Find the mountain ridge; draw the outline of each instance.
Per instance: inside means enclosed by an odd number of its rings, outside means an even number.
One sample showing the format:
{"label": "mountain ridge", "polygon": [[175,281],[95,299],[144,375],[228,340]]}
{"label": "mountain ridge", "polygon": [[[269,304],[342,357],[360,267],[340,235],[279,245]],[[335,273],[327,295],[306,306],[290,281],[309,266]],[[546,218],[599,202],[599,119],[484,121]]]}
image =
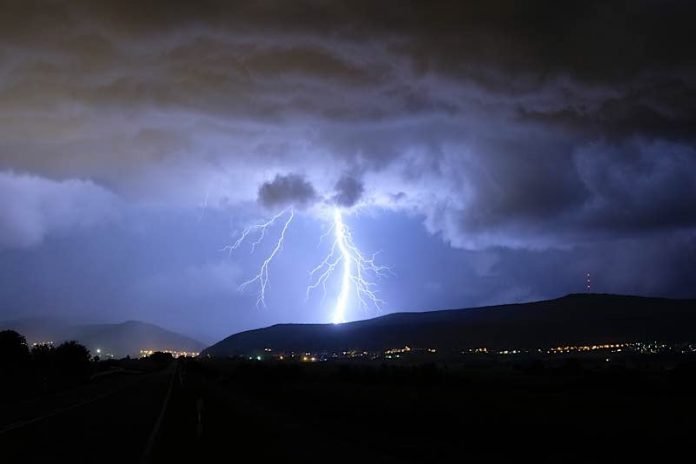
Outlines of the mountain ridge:
{"label": "mountain ridge", "polygon": [[340,351],[354,349],[379,350],[405,345],[449,349],[459,349],[476,346],[533,348],[566,343],[624,341],[655,339],[675,341],[680,338],[696,338],[696,300],[605,294],[590,294],[576,293],[550,300],[460,309],[446,309],[433,311],[392,313],[376,318],[340,324],[280,324],[234,334],[205,349],[202,355],[225,356],[261,351],[268,348],[278,351]]}

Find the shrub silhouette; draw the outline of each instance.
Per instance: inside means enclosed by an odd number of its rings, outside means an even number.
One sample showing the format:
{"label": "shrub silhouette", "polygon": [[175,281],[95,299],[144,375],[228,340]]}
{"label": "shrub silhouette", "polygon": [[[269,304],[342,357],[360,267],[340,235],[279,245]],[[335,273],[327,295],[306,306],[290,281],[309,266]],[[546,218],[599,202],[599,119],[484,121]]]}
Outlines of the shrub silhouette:
{"label": "shrub silhouette", "polygon": [[58,346],[53,352],[56,369],[61,375],[71,377],[83,377],[89,374],[91,370],[91,358],[89,350],[84,346],[74,341],[68,341]]}

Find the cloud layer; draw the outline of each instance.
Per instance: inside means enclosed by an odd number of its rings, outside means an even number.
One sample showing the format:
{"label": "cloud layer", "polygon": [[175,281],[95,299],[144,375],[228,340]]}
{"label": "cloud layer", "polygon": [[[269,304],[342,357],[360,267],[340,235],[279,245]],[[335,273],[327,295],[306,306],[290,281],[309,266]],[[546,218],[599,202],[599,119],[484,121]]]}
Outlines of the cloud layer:
{"label": "cloud layer", "polygon": [[[685,21],[693,7],[677,2],[604,6],[602,2],[543,3],[522,7],[508,1],[434,9],[417,4],[397,8],[366,2],[285,4],[211,1],[195,6],[153,2],[141,13],[119,2],[54,2],[37,10],[22,2],[8,2],[6,17],[31,19],[28,27],[18,28],[16,19],[2,25],[0,168],[33,172],[54,178],[91,178],[133,201],[194,205],[207,192],[213,205],[252,202],[258,190],[288,172],[303,172],[321,197],[336,189],[339,204],[355,204],[359,184],[365,201],[418,212],[432,232],[441,232],[453,245],[471,247],[493,245],[536,246],[569,241],[614,230],[640,232],[643,224],[653,221],[652,227],[694,226],[696,214],[659,204],[693,199],[693,178],[683,173],[675,184],[667,170],[692,170],[696,92],[692,28]],[[280,200],[263,190],[262,204]],[[639,190],[620,192],[628,180]],[[342,175],[347,171],[354,173],[352,187]],[[599,187],[600,169],[615,172],[604,176]],[[658,175],[643,166],[655,162]],[[660,220],[651,219],[656,208],[661,212]]]}
{"label": "cloud layer", "polygon": [[74,229],[87,228],[115,219],[118,201],[112,194],[89,181],[72,179],[58,182],[35,176],[17,174],[12,172],[0,172],[0,196],[3,200],[0,204],[0,248],[27,247],[41,243],[46,234],[60,232],[67,233]]}
{"label": "cloud layer", "polygon": [[289,174],[287,175],[276,175],[272,181],[263,183],[259,189],[258,196],[259,202],[265,207],[271,209],[292,206],[303,208],[309,206],[317,200],[317,195],[313,186],[302,176],[298,174]]}
{"label": "cloud layer", "polygon": [[[168,237],[166,254],[199,243],[195,232],[184,235],[172,218],[194,218],[220,234],[205,235],[216,252],[235,230],[273,210],[295,204],[309,222],[326,201],[371,214],[351,216],[353,224],[374,213],[404,227],[389,230],[389,236],[419,257],[401,268],[422,270],[408,282],[414,293],[401,298],[431,306],[492,301],[492,294],[519,299],[548,296],[572,288],[573,275],[601,268],[613,274],[605,289],[685,296],[693,286],[683,275],[696,273],[684,256],[692,256],[696,233],[696,57],[695,3],[672,1],[599,2],[581,1],[523,3],[503,0],[457,3],[345,1],[150,1],[137,5],[116,1],[68,1],[34,2],[0,1],[0,248],[38,249],[54,237],[83,237],[94,226],[122,214],[125,230],[147,230],[153,242],[130,251],[138,256]],[[215,265],[216,254],[201,265],[191,255],[166,265],[190,270]],[[437,245],[460,259],[445,269],[446,253],[433,262],[421,251]],[[357,228],[356,237],[366,248],[384,232]],[[156,266],[164,259],[157,254],[140,266],[157,275],[171,276]],[[550,286],[542,270],[560,267],[573,262]],[[253,258],[236,258],[242,273],[253,271]],[[431,285],[423,291],[413,283],[425,278]],[[461,281],[471,282],[469,293],[460,294]],[[645,268],[656,278],[644,284]]]}

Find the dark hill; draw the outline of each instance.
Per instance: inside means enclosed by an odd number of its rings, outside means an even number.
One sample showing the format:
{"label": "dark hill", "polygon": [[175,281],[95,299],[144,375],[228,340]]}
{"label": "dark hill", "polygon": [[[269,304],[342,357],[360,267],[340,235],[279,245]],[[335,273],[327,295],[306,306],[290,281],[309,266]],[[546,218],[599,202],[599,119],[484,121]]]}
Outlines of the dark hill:
{"label": "dark hill", "polygon": [[117,357],[128,355],[137,355],[141,349],[160,350],[169,350],[193,352],[200,352],[205,346],[198,341],[178,333],[167,330],[155,325],[138,321],[128,321],[118,324],[85,325],[74,327],[69,338],[78,340],[86,346],[94,353],[97,348],[101,348],[102,352],[111,352]]}
{"label": "dark hill", "polygon": [[137,321],[130,321],[113,324],[69,325],[56,320],[43,320],[39,318],[31,318],[12,321],[0,322],[0,329],[13,329],[25,336],[30,344],[51,341],[55,344],[69,340],[75,340],[86,346],[93,354],[97,354],[96,350],[100,349],[102,355],[111,354],[116,357],[137,356],[141,349],[186,351],[191,352],[200,352],[204,347],[203,343],[178,333],[167,330],[153,324]]}
{"label": "dark hill", "polygon": [[483,346],[490,348],[533,348],[565,344],[659,340],[673,342],[696,341],[696,300],[681,300],[598,294],[573,294],[558,299],[529,303],[478,308],[414,313],[396,313],[373,319],[337,325],[329,324],[282,324],[232,335],[204,350],[203,355],[224,356],[257,352],[269,347],[275,351],[290,351],[335,352],[354,349],[374,351],[407,345],[417,347],[431,347],[443,350]]}

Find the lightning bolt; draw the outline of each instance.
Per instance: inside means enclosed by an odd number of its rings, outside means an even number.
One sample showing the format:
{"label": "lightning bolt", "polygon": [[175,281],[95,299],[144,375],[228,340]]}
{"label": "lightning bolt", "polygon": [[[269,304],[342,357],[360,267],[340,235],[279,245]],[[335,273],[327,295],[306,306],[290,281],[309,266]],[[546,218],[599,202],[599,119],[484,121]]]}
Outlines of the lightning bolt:
{"label": "lightning bolt", "polygon": [[239,290],[243,291],[250,285],[256,282],[259,284],[259,291],[256,303],[257,307],[261,306],[266,307],[265,297],[269,279],[269,267],[272,261],[282,248],[285,239],[286,233],[294,217],[295,213],[293,208],[287,208],[274,216],[265,223],[257,224],[245,228],[241,235],[234,244],[225,247],[224,250],[230,253],[238,248],[251,236],[256,235],[256,239],[251,243],[251,253],[253,253],[258,245],[264,240],[267,231],[282,217],[287,215],[287,219],[284,223],[282,230],[276,243],[270,254],[263,262],[258,273],[250,279],[244,282],[239,286]]}
{"label": "lightning bolt", "polygon": [[308,298],[311,292],[321,285],[326,295],[326,283],[340,265],[341,269],[341,285],[332,316],[332,322],[341,323],[345,321],[345,315],[351,293],[356,295],[359,305],[364,308],[372,304],[379,310],[384,302],[377,295],[376,284],[369,279],[370,275],[379,278],[391,271],[388,267],[379,265],[375,262],[376,253],[369,257],[364,256],[354,242],[350,230],[344,222],[341,209],[335,208],[333,212],[333,223],[328,233],[333,232],[334,238],[330,251],[321,263],[310,272],[310,278],[314,280],[307,288],[306,294]]}
{"label": "lightning bolt", "polygon": [[[376,264],[376,254],[365,256],[355,244],[350,230],[343,220],[343,214],[341,208],[334,208],[332,225],[326,233],[320,237],[320,243],[326,237],[333,234],[333,241],[329,252],[325,257],[310,273],[310,283],[306,291],[307,300],[313,290],[321,286],[326,297],[327,283],[336,272],[341,273],[340,289],[331,318],[334,323],[343,323],[351,295],[355,295],[358,305],[364,309],[371,305],[379,310],[384,302],[377,296],[376,284],[372,279],[382,277],[392,271],[388,267]],[[282,249],[287,231],[295,215],[294,209],[290,207],[280,212],[265,222],[252,225],[244,229],[239,238],[232,244],[222,249],[231,253],[239,248],[245,243],[251,241],[252,254],[266,237],[269,230],[282,218],[286,217],[282,229],[273,249],[264,261],[256,275],[239,286],[241,292],[251,284],[258,283],[259,290],[256,306],[266,306],[265,296],[269,281],[269,268],[272,261]]]}

